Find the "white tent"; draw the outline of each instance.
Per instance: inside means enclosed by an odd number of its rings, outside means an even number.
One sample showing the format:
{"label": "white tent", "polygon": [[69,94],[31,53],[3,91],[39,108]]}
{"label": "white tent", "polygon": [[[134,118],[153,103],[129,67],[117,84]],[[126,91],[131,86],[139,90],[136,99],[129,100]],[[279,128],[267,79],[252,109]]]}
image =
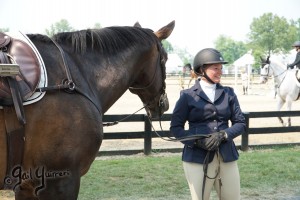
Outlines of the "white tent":
{"label": "white tent", "polygon": [[177,73],[180,71],[182,71],[183,62],[182,61],[178,55],[179,54],[168,54],[168,59],[166,63],[166,72],[167,74],[174,73],[176,74]]}
{"label": "white tent", "polygon": [[[252,72],[252,66],[254,63],[254,57],[252,55],[252,49],[245,54],[234,62],[233,64],[235,67],[235,89],[237,89],[237,78],[239,69],[242,69],[240,68],[247,70],[248,77],[250,77],[250,75]],[[248,87],[249,89],[250,82],[250,78],[248,78]]]}
{"label": "white tent", "polygon": [[234,62],[233,65],[239,67],[245,67],[249,65],[253,65],[254,63],[254,58],[251,54],[251,51],[248,52]]}

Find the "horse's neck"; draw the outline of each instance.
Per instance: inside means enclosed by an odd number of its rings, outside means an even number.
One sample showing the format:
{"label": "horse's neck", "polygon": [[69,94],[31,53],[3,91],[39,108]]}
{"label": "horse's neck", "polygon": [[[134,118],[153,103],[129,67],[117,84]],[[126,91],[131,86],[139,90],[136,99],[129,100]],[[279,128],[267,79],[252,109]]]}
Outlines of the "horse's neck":
{"label": "horse's neck", "polygon": [[98,92],[101,94],[102,94],[100,98],[101,98],[101,102],[103,114],[104,113],[126,92],[130,85],[130,81],[123,77],[125,76],[116,75],[121,73],[120,72],[116,72],[113,76],[111,73],[106,73],[106,76],[111,78],[106,78],[106,81],[108,81],[99,87],[101,87],[101,91]]}
{"label": "horse's neck", "polygon": [[280,64],[276,62],[275,63],[271,63],[272,68],[273,70],[273,74],[275,82],[277,82],[277,83],[282,81],[282,80],[286,74],[287,73],[283,73],[286,71],[281,64]]}

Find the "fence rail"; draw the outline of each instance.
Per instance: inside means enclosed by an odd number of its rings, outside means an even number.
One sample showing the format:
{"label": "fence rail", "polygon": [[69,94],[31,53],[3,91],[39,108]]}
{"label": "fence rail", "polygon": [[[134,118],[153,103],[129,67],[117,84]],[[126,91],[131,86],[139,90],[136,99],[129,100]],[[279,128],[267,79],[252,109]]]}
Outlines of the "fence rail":
{"label": "fence rail", "polygon": [[[111,122],[120,121],[127,117],[123,122],[144,122],[144,131],[128,132],[112,132],[104,134],[104,139],[144,139],[144,154],[149,155],[152,150],[152,138],[158,137],[152,129],[151,123],[146,115],[140,114],[136,114],[129,117],[126,115],[104,115],[103,122]],[[300,132],[300,126],[280,127],[250,127],[250,118],[264,118],[275,117],[300,116],[300,111],[268,111],[264,112],[243,112],[246,119],[246,131],[241,137],[241,151],[247,151],[249,147],[249,134],[265,134],[291,132]],[[163,137],[171,136],[169,131],[156,130],[157,133]],[[170,121],[172,114],[164,114],[161,119],[161,121]]]}

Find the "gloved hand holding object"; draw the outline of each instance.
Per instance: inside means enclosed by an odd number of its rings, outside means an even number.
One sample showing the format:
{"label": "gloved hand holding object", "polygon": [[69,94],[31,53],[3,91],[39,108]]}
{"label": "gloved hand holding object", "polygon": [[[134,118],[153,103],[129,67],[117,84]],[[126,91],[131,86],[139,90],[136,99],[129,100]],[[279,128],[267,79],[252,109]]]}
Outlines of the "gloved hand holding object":
{"label": "gloved hand holding object", "polygon": [[216,132],[209,135],[209,137],[201,139],[196,140],[195,142],[195,146],[199,148],[202,148],[208,151],[213,151],[217,149],[221,143],[227,139],[227,133],[224,131],[218,131],[220,132]]}

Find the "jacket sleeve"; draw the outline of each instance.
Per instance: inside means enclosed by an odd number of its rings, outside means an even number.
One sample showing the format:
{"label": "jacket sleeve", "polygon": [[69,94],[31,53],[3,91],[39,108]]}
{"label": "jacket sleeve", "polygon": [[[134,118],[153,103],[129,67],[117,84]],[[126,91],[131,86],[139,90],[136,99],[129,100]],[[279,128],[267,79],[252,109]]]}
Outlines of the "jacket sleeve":
{"label": "jacket sleeve", "polygon": [[[171,132],[177,139],[180,138],[187,136],[187,135],[184,128],[186,122],[188,118],[189,110],[188,105],[187,94],[181,92],[180,97],[175,106],[172,114],[171,121],[170,130]],[[185,141],[181,143],[183,143],[191,146],[194,144],[194,140],[190,140],[192,141]]]}
{"label": "jacket sleeve", "polygon": [[246,121],[244,115],[241,110],[239,102],[236,95],[231,87],[230,90],[232,97],[230,104],[231,113],[232,113],[230,120],[232,124],[232,126],[226,129],[225,132],[227,133],[228,139],[233,139],[240,135],[246,131]]}
{"label": "jacket sleeve", "polygon": [[288,67],[292,67],[299,64],[300,62],[300,52],[298,52],[296,56],[296,58],[294,62],[288,65]]}

